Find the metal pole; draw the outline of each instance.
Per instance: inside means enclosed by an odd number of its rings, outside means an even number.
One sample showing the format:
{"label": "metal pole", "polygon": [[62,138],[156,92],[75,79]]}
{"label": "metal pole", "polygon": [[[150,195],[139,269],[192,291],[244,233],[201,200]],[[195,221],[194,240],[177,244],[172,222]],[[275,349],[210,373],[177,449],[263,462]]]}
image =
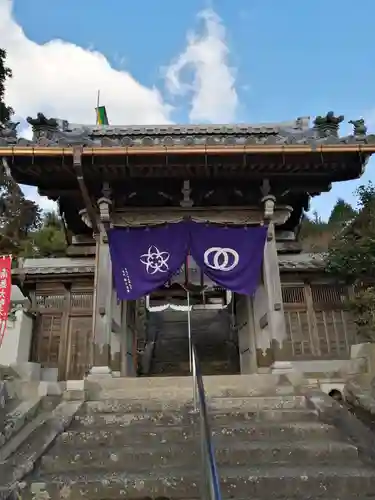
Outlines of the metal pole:
{"label": "metal pole", "polygon": [[189,363],[190,373],[192,377],[193,391],[193,403],[194,411],[197,411],[197,398],[196,375],[196,368],[195,359],[193,353],[192,341],[191,324],[191,317],[190,298],[190,294],[187,289],[187,298],[188,330],[189,355]]}

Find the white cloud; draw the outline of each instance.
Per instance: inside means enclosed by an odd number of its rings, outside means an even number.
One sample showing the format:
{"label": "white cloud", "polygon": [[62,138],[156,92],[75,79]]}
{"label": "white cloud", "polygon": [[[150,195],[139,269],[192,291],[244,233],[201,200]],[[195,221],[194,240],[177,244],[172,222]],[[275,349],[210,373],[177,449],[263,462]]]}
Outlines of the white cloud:
{"label": "white cloud", "polygon": [[[47,115],[64,119],[74,123],[94,123],[97,92],[100,88],[102,101],[106,106],[111,123],[124,124],[135,124],[170,123],[172,107],[162,99],[160,92],[155,88],[149,88],[139,83],[127,71],[118,71],[112,68],[106,58],[98,52],[92,51],[61,40],[56,40],[40,45],[28,39],[23,30],[12,17],[12,0],[0,0],[0,47],[7,50],[7,62],[13,73],[13,78],[7,83],[6,94],[6,102],[14,108],[19,117],[35,116],[40,110]],[[48,209],[54,204],[39,196],[34,188],[27,188],[26,194]],[[21,127],[21,135],[30,137],[30,130]]]}
{"label": "white cloud", "polygon": [[[73,123],[94,123],[97,91],[101,91],[101,102],[106,105],[110,122],[114,124],[164,124],[172,122],[171,115],[173,107],[165,101],[157,88],[142,85],[128,71],[112,69],[106,57],[97,51],[86,49],[65,41],[56,39],[41,45],[27,38],[21,26],[17,24],[12,15],[12,0],[0,0],[0,47],[7,50],[7,63],[13,72],[13,78],[7,83],[6,102],[15,109],[18,119],[22,121],[20,131],[22,136],[30,137],[30,131],[25,125],[24,119],[28,116],[35,116],[39,112],[44,112],[47,116],[65,119]],[[203,35],[194,34],[188,35],[188,45],[181,55],[165,70],[169,89],[175,92],[192,96],[190,120],[218,122],[234,120],[238,100],[233,70],[228,66],[228,48],[225,41],[225,29],[217,15],[210,9],[199,14],[204,23]],[[187,67],[193,68],[194,79],[191,85],[182,85],[181,72]],[[26,193],[39,203],[50,209],[51,202],[40,197],[33,188],[27,188]]]}
{"label": "white cloud", "polygon": [[[191,107],[189,117],[191,121],[204,121],[222,123],[235,121],[238,104],[238,97],[235,85],[235,69],[229,66],[229,50],[226,40],[226,30],[219,17],[213,10],[209,9],[200,13],[199,17],[203,20],[204,28],[202,33],[189,33],[187,40],[187,47],[166,70],[166,84],[169,91],[176,96],[192,95]],[[183,75],[187,73],[191,77],[184,80]]]}
{"label": "white cloud", "polygon": [[8,0],[0,0],[0,47],[7,49],[7,61],[13,72],[13,78],[8,82],[6,98],[20,116],[34,115],[39,111],[44,111],[47,115],[67,119],[74,123],[94,123],[96,99],[98,88],[101,92],[102,101],[106,106],[111,123],[145,124],[170,122],[171,106],[164,102],[160,93],[156,88],[149,88],[140,84],[127,72],[113,69],[106,58],[98,52],[86,49],[62,40],[52,40],[47,43],[40,45],[28,39],[20,26],[16,24],[11,14],[12,1]]}

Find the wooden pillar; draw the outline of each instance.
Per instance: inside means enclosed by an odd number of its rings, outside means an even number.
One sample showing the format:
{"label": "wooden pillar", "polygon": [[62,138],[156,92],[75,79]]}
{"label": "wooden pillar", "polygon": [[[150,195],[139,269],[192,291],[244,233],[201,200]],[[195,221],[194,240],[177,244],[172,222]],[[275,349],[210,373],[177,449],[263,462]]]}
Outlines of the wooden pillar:
{"label": "wooden pillar", "polygon": [[283,358],[282,352],[284,342],[287,338],[282,295],[281,284],[275,234],[274,222],[270,221],[268,228],[268,232],[264,255],[263,271],[264,283],[267,295],[268,307],[268,311],[267,316],[272,348],[274,355],[274,362],[272,366],[272,370],[278,370],[285,371],[287,367],[287,362],[279,360]]}
{"label": "wooden pillar", "polygon": [[109,249],[105,232],[101,231],[96,237],[96,259],[95,274],[94,297],[93,320],[93,365],[91,370],[91,374],[104,375],[111,373],[110,367],[111,359],[110,347],[111,341],[112,315],[112,273]]}
{"label": "wooden pillar", "polygon": [[58,365],[59,371],[59,380],[66,380],[69,378],[68,361],[68,354],[70,350],[70,345],[71,341],[69,333],[70,329],[70,320],[71,298],[71,283],[67,283],[64,285],[65,295],[64,306],[62,318],[62,328],[60,340],[59,351]]}
{"label": "wooden pillar", "polygon": [[120,364],[121,362],[120,371],[121,377],[127,376],[128,372],[127,346],[127,305],[128,305],[125,299],[121,304],[121,324],[120,347]]}
{"label": "wooden pillar", "polygon": [[135,341],[133,325],[130,325],[133,315],[132,308],[135,307],[134,303],[123,300],[122,305],[121,330],[121,377],[133,377],[136,375],[135,364],[135,354],[134,343]]}
{"label": "wooden pillar", "polygon": [[309,332],[311,349],[312,353],[316,356],[321,356],[319,339],[318,334],[318,330],[312,294],[310,283],[305,282],[304,286],[306,305],[306,309],[309,327]]}
{"label": "wooden pillar", "polygon": [[253,301],[250,297],[244,296],[236,297],[236,307],[236,323],[238,334],[238,339],[240,362],[240,369],[243,374],[255,373],[257,369],[256,349],[254,320],[253,307]]}

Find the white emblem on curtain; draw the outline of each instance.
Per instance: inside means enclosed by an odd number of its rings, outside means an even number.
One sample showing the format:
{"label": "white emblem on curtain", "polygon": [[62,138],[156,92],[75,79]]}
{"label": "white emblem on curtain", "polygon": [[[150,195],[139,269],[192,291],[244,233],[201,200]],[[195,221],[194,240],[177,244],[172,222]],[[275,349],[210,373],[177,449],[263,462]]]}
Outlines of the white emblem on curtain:
{"label": "white emblem on curtain", "polygon": [[237,266],[239,262],[239,256],[238,252],[231,248],[211,247],[206,250],[204,254],[204,262],[206,266],[214,270],[226,272],[233,270]]}
{"label": "white emblem on curtain", "polygon": [[155,245],[151,245],[148,250],[148,252],[140,256],[140,262],[145,265],[147,274],[154,274],[158,272],[168,272],[169,270],[168,261],[170,257],[169,253],[165,251],[160,251]]}

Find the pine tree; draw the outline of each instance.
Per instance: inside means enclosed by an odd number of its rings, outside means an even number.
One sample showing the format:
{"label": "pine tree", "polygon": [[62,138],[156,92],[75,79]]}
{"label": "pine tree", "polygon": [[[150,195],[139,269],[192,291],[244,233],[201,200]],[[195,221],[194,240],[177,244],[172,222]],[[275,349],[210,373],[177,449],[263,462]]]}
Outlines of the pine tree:
{"label": "pine tree", "polygon": [[349,224],[354,220],[358,213],[351,205],[343,200],[344,199],[339,198],[333,208],[329,218],[328,223],[333,228],[337,228],[339,229]]}

